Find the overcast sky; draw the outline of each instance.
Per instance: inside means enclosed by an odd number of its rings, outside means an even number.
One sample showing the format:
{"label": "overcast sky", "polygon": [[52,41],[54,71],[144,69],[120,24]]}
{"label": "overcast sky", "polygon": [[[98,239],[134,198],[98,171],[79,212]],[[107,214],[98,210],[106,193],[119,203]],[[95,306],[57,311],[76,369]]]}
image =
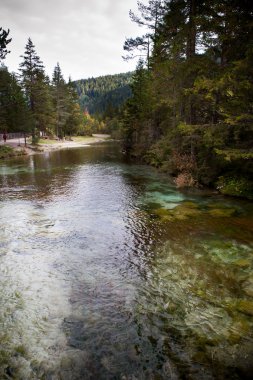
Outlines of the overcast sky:
{"label": "overcast sky", "polygon": [[70,75],[73,80],[129,71],[135,69],[136,61],[124,62],[122,58],[124,41],[126,37],[134,37],[143,33],[129,18],[129,10],[137,11],[137,0],[0,0],[0,27],[10,30],[12,41],[8,46],[11,51],[6,58],[5,63],[9,70],[17,72],[19,64],[22,60],[21,56],[24,52],[28,37],[32,39],[37,52],[45,66],[47,74],[51,75],[54,67],[58,61],[66,80]]}

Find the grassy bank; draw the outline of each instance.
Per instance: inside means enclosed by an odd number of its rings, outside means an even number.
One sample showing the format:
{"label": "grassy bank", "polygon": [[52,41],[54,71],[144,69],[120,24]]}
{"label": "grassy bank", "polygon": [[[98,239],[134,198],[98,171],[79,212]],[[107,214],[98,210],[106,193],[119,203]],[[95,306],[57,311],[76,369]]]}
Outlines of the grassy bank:
{"label": "grassy bank", "polygon": [[26,153],[24,149],[16,149],[11,147],[7,145],[2,145],[4,146],[0,146],[0,159],[4,159],[16,156],[25,155]]}

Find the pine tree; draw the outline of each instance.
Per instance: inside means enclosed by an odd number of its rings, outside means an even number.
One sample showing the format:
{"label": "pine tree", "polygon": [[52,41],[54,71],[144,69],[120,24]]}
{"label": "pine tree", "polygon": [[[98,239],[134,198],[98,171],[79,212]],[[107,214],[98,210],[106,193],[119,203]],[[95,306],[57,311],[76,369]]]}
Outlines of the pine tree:
{"label": "pine tree", "polygon": [[11,52],[7,49],[7,45],[13,40],[10,38],[8,38],[9,34],[9,28],[7,31],[0,27],[0,61],[5,59],[6,55]]}
{"label": "pine tree", "polygon": [[63,77],[59,63],[58,62],[54,69],[52,79],[53,97],[56,114],[55,133],[58,138],[63,138],[64,134],[64,127],[67,119],[69,115],[68,110],[68,91],[66,83]]}
{"label": "pine tree", "polygon": [[53,102],[53,97],[52,90],[49,77],[44,75],[42,75],[36,83],[35,90],[39,100],[40,101],[35,103],[35,110],[34,110],[37,122],[38,127],[40,132],[46,135],[52,135],[54,127],[55,119],[55,110]]}
{"label": "pine tree", "polygon": [[31,125],[31,115],[28,109],[27,105],[22,89],[19,84],[14,74],[10,74],[4,66],[0,68],[0,130],[10,132],[18,132],[29,133]]}
{"label": "pine tree", "polygon": [[64,127],[64,135],[69,135],[69,137],[76,133],[80,127],[82,122],[81,111],[80,106],[78,103],[78,95],[74,84],[69,77],[69,81],[66,88],[67,90],[67,101],[66,105],[67,111],[67,116],[66,121]]}
{"label": "pine tree", "polygon": [[[145,123],[146,120],[148,120],[152,111],[152,107],[151,102],[149,88],[149,74],[148,70],[144,66],[144,62],[141,60],[139,60],[136,70],[134,74],[131,86],[132,92],[132,97],[127,101],[126,106],[124,112],[124,127],[125,141],[124,148],[128,151],[133,151],[133,147],[140,146],[143,135],[147,132],[145,128],[141,128],[144,123],[145,127],[149,127],[149,122]],[[146,146],[152,138],[149,132],[145,136],[146,140],[144,144]]]}
{"label": "pine tree", "polygon": [[[252,41],[253,37],[253,6],[250,0],[227,0],[222,2],[215,0],[206,1],[194,0],[165,0],[161,5],[159,22],[150,34],[153,46],[150,58],[150,71],[145,81],[145,90],[141,97],[137,97],[138,81],[136,76],[133,91],[133,98],[126,104],[124,121],[125,141],[133,154],[152,158],[151,162],[158,163],[166,162],[173,174],[183,173],[194,179],[206,184],[214,183],[218,176],[227,171],[234,173],[235,177],[243,175],[248,178],[252,172],[250,145],[252,141],[253,99],[252,77],[253,55]],[[135,16],[135,21],[141,24],[155,19],[142,19]],[[129,46],[133,47],[137,40],[133,40]],[[146,110],[144,104],[148,106]]]}
{"label": "pine tree", "polygon": [[129,14],[132,21],[136,23],[140,26],[143,26],[150,31],[146,33],[140,37],[132,38],[127,38],[125,42],[123,48],[131,54],[124,57],[122,57],[126,60],[138,57],[144,61],[144,56],[147,61],[147,65],[148,71],[150,68],[150,61],[151,53],[152,49],[155,49],[157,41],[157,33],[159,25],[160,20],[162,19],[163,11],[162,0],[149,0],[148,5],[138,2],[138,10],[140,15],[136,15],[130,10]]}
{"label": "pine tree", "polygon": [[35,106],[36,101],[38,101],[36,92],[35,88],[37,83],[44,77],[44,67],[42,62],[37,54],[36,55],[35,47],[33,44],[31,39],[29,38],[27,44],[25,48],[26,49],[24,55],[20,57],[23,57],[23,61],[20,65],[20,69],[22,80],[22,84],[25,90],[29,103],[32,112],[34,112]]}
{"label": "pine tree", "polygon": [[47,79],[45,75],[44,68],[43,64],[36,52],[35,47],[30,38],[29,38],[26,46],[24,55],[20,57],[23,57],[23,61],[20,65],[21,78],[21,82],[24,89],[29,106],[33,119],[32,138],[34,143],[39,138],[39,134],[40,130],[46,130],[46,128],[48,121],[52,117],[51,110],[49,84]]}

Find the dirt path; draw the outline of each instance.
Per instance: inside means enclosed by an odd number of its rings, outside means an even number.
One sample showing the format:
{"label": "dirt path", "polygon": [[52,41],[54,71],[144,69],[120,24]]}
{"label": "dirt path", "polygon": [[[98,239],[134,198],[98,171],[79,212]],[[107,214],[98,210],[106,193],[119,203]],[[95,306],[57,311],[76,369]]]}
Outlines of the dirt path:
{"label": "dirt path", "polygon": [[83,139],[77,140],[76,141],[74,137],[73,140],[60,140],[58,141],[48,140],[48,143],[44,142],[36,145],[29,144],[25,145],[25,138],[11,139],[6,141],[6,143],[0,140],[0,145],[10,146],[16,150],[20,152],[20,150],[25,150],[26,154],[30,154],[29,155],[41,152],[52,151],[67,148],[74,148],[88,146],[92,144],[102,142],[110,138],[110,135],[95,134],[90,137],[86,137]]}

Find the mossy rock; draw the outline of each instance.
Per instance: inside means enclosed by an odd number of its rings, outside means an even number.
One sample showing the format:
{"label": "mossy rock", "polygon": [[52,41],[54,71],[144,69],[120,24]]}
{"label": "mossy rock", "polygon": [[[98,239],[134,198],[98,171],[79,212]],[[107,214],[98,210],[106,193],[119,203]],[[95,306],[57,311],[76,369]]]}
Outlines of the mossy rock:
{"label": "mossy rock", "polygon": [[221,202],[211,202],[207,204],[207,207],[213,209],[225,209],[227,208],[226,204],[222,204]]}
{"label": "mossy rock", "polygon": [[[205,363],[207,359],[207,357],[206,353],[202,351],[197,351],[199,352],[195,352],[193,355],[193,360],[199,363]],[[204,342],[204,346],[205,344],[207,342]]]}
{"label": "mossy rock", "polygon": [[253,316],[253,303],[252,301],[244,300],[240,300],[237,305],[237,309],[241,312],[247,315],[252,316]]}
{"label": "mossy rock", "polygon": [[162,208],[160,203],[156,202],[149,202],[147,203],[145,208],[148,209],[153,209],[151,210],[155,209],[159,209]]}
{"label": "mossy rock", "polygon": [[20,345],[16,347],[15,348],[16,353],[22,356],[26,356],[27,352],[26,348],[22,345]]}
{"label": "mossy rock", "polygon": [[231,240],[222,240],[210,239],[208,242],[208,246],[213,249],[217,249],[226,250],[231,249],[233,246],[233,242],[232,244]]}
{"label": "mossy rock", "polygon": [[212,209],[208,211],[208,214],[214,217],[230,217],[236,214],[236,210],[232,208],[212,208]]}
{"label": "mossy rock", "polygon": [[199,207],[200,206],[196,203],[191,201],[186,201],[182,203],[181,206],[182,206],[192,209],[198,209]]}
{"label": "mossy rock", "polygon": [[184,220],[193,217],[195,217],[201,214],[201,211],[197,203],[189,201],[185,201],[173,208],[168,209],[164,208],[157,208],[151,212],[164,220],[168,220],[171,221],[175,219],[180,220]]}
{"label": "mossy rock", "polygon": [[171,210],[168,210],[164,208],[160,208],[158,209],[152,210],[151,215],[151,217],[155,217],[161,219],[163,221],[171,221],[173,220],[173,216],[171,214]]}
{"label": "mossy rock", "polygon": [[178,205],[175,209],[171,210],[171,213],[176,219],[183,220],[193,217],[199,216],[201,213],[201,211],[200,210],[195,208],[196,207],[192,207],[192,205],[189,207],[183,203],[180,205]]}
{"label": "mossy rock", "polygon": [[229,337],[229,343],[234,344],[244,337],[248,335],[251,329],[249,324],[246,320],[240,319],[242,320],[235,320],[235,321],[231,327],[230,332],[231,330]]}
{"label": "mossy rock", "polygon": [[198,340],[200,338],[206,340],[206,344],[216,345],[225,339],[228,339],[230,334],[229,332],[233,323],[232,319],[227,312],[227,311],[218,306],[214,306],[206,304],[206,307],[196,308],[187,313],[184,319],[186,326],[195,334]]}
{"label": "mossy rock", "polygon": [[166,209],[164,208],[161,208],[153,210],[153,213],[161,217],[168,216],[170,212]]}
{"label": "mossy rock", "polygon": [[220,176],[217,185],[217,187],[222,194],[235,196],[244,197],[249,199],[253,199],[253,181],[243,177],[232,176],[232,177],[228,176],[222,177],[224,176]]}
{"label": "mossy rock", "polygon": [[240,259],[236,261],[235,260],[234,264],[239,267],[242,268],[246,268],[250,266],[251,264],[251,262],[249,260],[245,259]]}
{"label": "mossy rock", "polygon": [[10,352],[6,350],[0,350],[0,367],[4,366],[4,365],[8,364],[10,357]]}
{"label": "mossy rock", "polygon": [[253,297],[253,275],[249,277],[243,282],[242,287],[243,290],[248,296]]}

